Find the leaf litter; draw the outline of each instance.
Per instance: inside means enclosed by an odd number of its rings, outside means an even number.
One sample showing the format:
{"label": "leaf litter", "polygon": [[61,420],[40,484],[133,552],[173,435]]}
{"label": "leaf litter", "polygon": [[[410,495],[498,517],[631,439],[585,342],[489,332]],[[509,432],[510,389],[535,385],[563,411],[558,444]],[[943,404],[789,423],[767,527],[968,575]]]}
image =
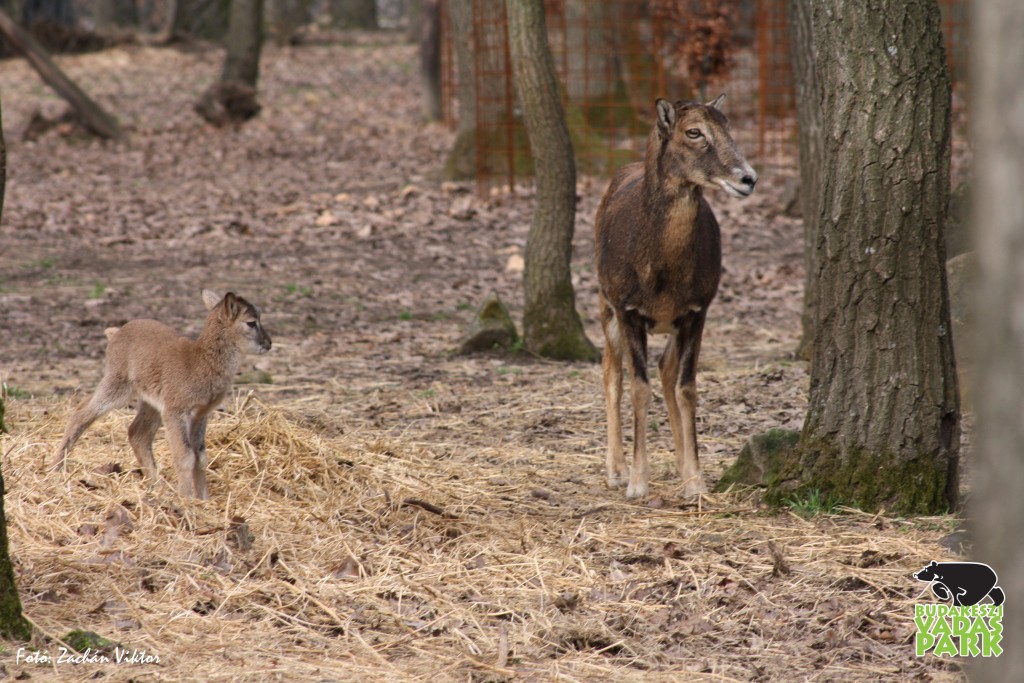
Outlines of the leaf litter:
{"label": "leaf litter", "polygon": [[[437,179],[452,133],[421,118],[413,47],[385,38],[264,50],[260,116],[238,130],[214,130],[191,113],[191,102],[219,74],[221,52],[128,46],[61,59],[62,67],[122,118],[130,137],[114,145],[51,130],[30,141],[17,136],[36,110],[58,115],[61,106],[19,59],[0,63],[9,177],[0,255],[0,324],[6,345],[1,378],[27,395],[8,401],[3,467],[12,552],[26,612],[37,628],[39,647],[75,629],[91,630],[161,659],[135,671],[85,663],[73,668],[75,678],[145,676],[158,680],[607,680],[626,681],[963,680],[960,661],[913,656],[913,605],[925,592],[909,575],[929,561],[953,556],[936,542],[956,524],[953,518],[894,519],[850,510],[807,519],[761,508],[755,492],[709,495],[688,503],[671,473],[671,437],[660,398],[651,409],[652,498],[632,503],[603,485],[604,410],[599,368],[523,357],[451,355],[480,300],[493,291],[522,315],[521,263],[534,195],[529,186],[478,197],[470,187]],[[232,288],[260,306],[275,349],[246,365],[262,383],[240,386],[209,426],[211,501],[181,500],[166,481],[153,487],[141,478],[125,439],[130,413],[115,411],[84,435],[63,475],[44,468],[69,411],[100,376],[104,327],[151,316],[192,334],[202,325],[201,287]],[[803,275],[801,225],[781,214],[776,198],[793,170],[763,171],[757,194],[746,202],[711,196],[723,229],[725,268],[720,296],[711,309],[701,362],[699,426],[705,475],[712,484],[749,436],[779,425],[799,429],[806,406],[807,368],[795,359]],[[581,179],[572,277],[590,339],[600,342],[593,266],[593,216],[606,180]],[[161,435],[156,454],[164,475],[173,477]]]}

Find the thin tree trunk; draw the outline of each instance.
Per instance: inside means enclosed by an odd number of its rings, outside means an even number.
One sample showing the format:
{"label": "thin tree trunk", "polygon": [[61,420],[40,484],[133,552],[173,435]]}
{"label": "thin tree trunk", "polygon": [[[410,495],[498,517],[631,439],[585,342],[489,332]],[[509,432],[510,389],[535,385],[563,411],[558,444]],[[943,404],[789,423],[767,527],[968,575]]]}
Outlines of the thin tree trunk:
{"label": "thin tree trunk", "polygon": [[225,63],[220,80],[204,92],[193,107],[207,121],[217,126],[241,123],[257,115],[262,107],[258,104],[256,84],[258,80],[262,35],[263,0],[232,0]]}
{"label": "thin tree trunk", "polygon": [[936,0],[866,0],[857,3],[823,0],[813,3],[811,20],[819,83],[822,90],[823,182],[816,247],[818,298],[814,329],[808,414],[798,447],[799,461],[788,482],[803,492],[814,490],[872,511],[881,507],[898,514],[946,512],[957,505],[960,416],[947,291],[943,229],[949,194],[950,132],[950,88]]}
{"label": "thin tree trunk", "polygon": [[575,309],[575,297],[570,270],[575,213],[576,171],[572,146],[562,106],[552,58],[547,40],[543,0],[508,0],[509,37],[516,88],[519,95],[535,165],[537,193],[533,218],[526,246],[524,283],[525,299],[524,322],[524,341],[526,349],[545,357],[569,360],[596,359],[596,349],[585,336],[580,318]]}
{"label": "thin tree trunk", "polygon": [[253,88],[257,86],[262,39],[263,0],[232,0],[226,42],[227,54],[221,78],[222,82],[231,82],[242,83]]}
{"label": "thin tree trunk", "polygon": [[476,177],[479,168],[489,175],[495,175],[507,169],[509,158],[504,152],[507,145],[508,116],[512,108],[508,100],[510,85],[506,77],[506,0],[449,0],[449,12],[454,33],[456,58],[458,70],[458,90],[459,118],[456,139],[445,165],[445,177],[452,180],[467,180]]}
{"label": "thin tree trunk", "polygon": [[980,683],[1024,680],[1024,652],[1019,637],[1024,631],[1024,545],[1020,541],[1019,521],[1024,518],[1024,496],[1020,495],[1024,475],[1024,420],[1020,419],[1024,398],[1024,241],[1024,195],[1021,191],[1021,179],[1024,175],[1024,131],[1021,114],[1024,91],[1024,5],[1018,0],[990,0],[974,4],[972,33],[971,124],[976,149],[974,174],[976,182],[973,197],[975,236],[978,244],[981,282],[977,310],[977,376],[974,398],[977,414],[977,446],[971,509],[975,560],[994,567],[1005,595],[1002,656],[975,660],[971,679]]}
{"label": "thin tree trunk", "polygon": [[376,0],[330,0],[329,9],[332,23],[339,28],[372,29],[378,28],[378,18]]}
{"label": "thin tree trunk", "polygon": [[811,0],[789,0],[788,5],[797,113],[800,132],[799,138],[800,156],[800,197],[804,229],[805,259],[805,281],[803,307],[801,318],[802,334],[796,355],[809,360],[814,333],[813,326],[817,294],[817,279],[816,246],[818,234],[819,203],[821,192],[822,164],[822,138],[820,100],[821,95],[816,72],[811,31]]}
{"label": "thin tree trunk", "polygon": [[420,52],[420,67],[424,97],[424,107],[427,117],[434,121],[440,120],[442,114],[441,107],[441,23],[440,0],[412,0],[412,5],[421,8],[417,11],[418,41]]}
{"label": "thin tree trunk", "polygon": [[25,31],[5,13],[0,10],[0,33],[15,49],[23,54],[45,82],[49,85],[76,110],[88,128],[101,137],[120,139],[123,134],[116,119],[105,111],[78,87],[50,58],[46,52],[31,35]]}
{"label": "thin tree trunk", "polygon": [[[0,637],[27,640],[32,636],[31,627],[23,615],[12,564],[10,560],[6,518],[3,504],[4,498],[4,483],[2,473],[0,473]],[[0,219],[1,221],[6,177],[6,150],[2,133],[2,113],[0,113]],[[0,432],[5,431],[2,398],[0,395]]]}
{"label": "thin tree trunk", "polygon": [[96,31],[101,34],[108,33],[121,29],[135,26],[138,22],[138,14],[133,0],[96,0],[94,7],[94,12]]}

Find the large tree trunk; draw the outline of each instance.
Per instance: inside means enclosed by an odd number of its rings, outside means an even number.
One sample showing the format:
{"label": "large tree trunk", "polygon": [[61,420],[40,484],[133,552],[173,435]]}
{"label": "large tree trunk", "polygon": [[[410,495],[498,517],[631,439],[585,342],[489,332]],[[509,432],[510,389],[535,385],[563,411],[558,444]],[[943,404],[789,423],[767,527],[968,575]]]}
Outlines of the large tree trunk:
{"label": "large tree trunk", "polygon": [[195,106],[196,111],[208,121],[219,126],[231,123],[238,124],[256,115],[260,110],[256,95],[262,39],[263,0],[232,0],[225,62],[220,80],[204,92]]}
{"label": "large tree trunk", "polygon": [[[12,564],[10,560],[6,520],[3,503],[4,497],[4,484],[2,474],[0,472],[0,637],[27,640],[31,637],[31,627],[23,615]],[[2,220],[2,213],[6,174],[6,151],[2,133],[2,114],[0,114],[0,220]],[[4,431],[2,396],[0,394],[0,434]]]}
{"label": "large tree trunk", "polygon": [[1019,521],[1024,518],[1024,496],[1020,495],[1024,475],[1024,420],[1020,419],[1024,398],[1024,245],[1024,195],[1021,191],[1021,179],[1024,175],[1024,128],[1021,124],[1021,103],[1024,99],[1024,5],[1020,0],[990,0],[976,3],[971,24],[972,62],[971,120],[975,147],[974,227],[979,253],[981,283],[977,309],[978,331],[977,342],[978,374],[974,398],[977,414],[977,450],[971,508],[975,541],[973,559],[993,566],[1005,595],[1003,654],[997,658],[980,658],[971,678],[979,682],[1024,681],[1024,652],[1018,636],[1024,632],[1024,547],[1020,540]]}
{"label": "large tree trunk", "polygon": [[329,10],[332,23],[339,28],[362,29],[378,29],[378,18],[376,0],[329,0]]}
{"label": "large tree trunk", "polygon": [[596,350],[584,333],[582,323],[575,309],[575,297],[570,270],[575,213],[576,172],[572,146],[562,107],[545,25],[543,0],[509,0],[509,40],[516,87],[521,104],[535,166],[537,193],[532,223],[526,246],[524,284],[525,299],[524,322],[524,341],[526,349],[542,356],[565,360],[596,359]]}
{"label": "large tree trunk", "polygon": [[822,160],[822,138],[820,100],[821,95],[816,72],[811,31],[811,0],[789,0],[788,7],[797,113],[800,132],[799,139],[800,165],[800,195],[802,219],[804,225],[805,267],[806,271],[802,314],[801,318],[802,334],[797,354],[800,358],[809,359],[814,334],[813,325],[817,294],[817,279],[816,247],[818,235],[819,201],[821,196]]}
{"label": "large tree trunk", "polygon": [[804,492],[814,489],[867,510],[883,508],[898,514],[945,512],[957,503],[960,415],[946,281],[943,225],[948,203],[950,150],[950,88],[936,0],[866,0],[857,3],[823,0],[813,3],[811,21],[818,80],[822,91],[823,183],[816,248],[817,311],[815,315],[808,414],[797,450],[798,462],[786,482]]}

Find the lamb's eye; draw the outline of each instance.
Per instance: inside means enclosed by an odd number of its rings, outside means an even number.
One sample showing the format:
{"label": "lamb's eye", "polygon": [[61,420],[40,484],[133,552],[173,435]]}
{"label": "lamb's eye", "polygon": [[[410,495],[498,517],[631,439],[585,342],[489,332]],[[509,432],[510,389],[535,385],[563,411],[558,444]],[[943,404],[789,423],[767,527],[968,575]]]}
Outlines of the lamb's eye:
{"label": "lamb's eye", "polygon": [[697,139],[703,136],[700,130],[695,128],[692,128],[685,131],[686,136],[691,139]]}

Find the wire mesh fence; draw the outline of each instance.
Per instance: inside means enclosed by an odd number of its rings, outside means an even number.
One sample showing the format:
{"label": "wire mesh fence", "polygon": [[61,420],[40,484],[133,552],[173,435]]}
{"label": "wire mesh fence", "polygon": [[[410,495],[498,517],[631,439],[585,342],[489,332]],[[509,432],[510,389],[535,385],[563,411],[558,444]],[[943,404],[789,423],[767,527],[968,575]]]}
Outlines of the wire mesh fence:
{"label": "wire mesh fence", "polygon": [[[740,149],[760,168],[796,167],[797,159],[797,128],[787,7],[786,0],[545,0],[548,38],[562,90],[562,99],[580,171],[605,176],[618,166],[641,157],[656,98],[709,100],[724,92],[727,96],[724,107]],[[443,5],[443,95],[445,120],[454,128],[461,110],[455,104],[460,97],[474,97],[476,178],[479,192],[529,179],[531,167],[528,142],[515,99],[504,3],[472,0],[472,26],[458,27],[445,1]],[[966,0],[940,0],[951,73],[960,80],[966,71]],[[452,36],[461,29],[471,45],[474,88],[460,88]]]}

